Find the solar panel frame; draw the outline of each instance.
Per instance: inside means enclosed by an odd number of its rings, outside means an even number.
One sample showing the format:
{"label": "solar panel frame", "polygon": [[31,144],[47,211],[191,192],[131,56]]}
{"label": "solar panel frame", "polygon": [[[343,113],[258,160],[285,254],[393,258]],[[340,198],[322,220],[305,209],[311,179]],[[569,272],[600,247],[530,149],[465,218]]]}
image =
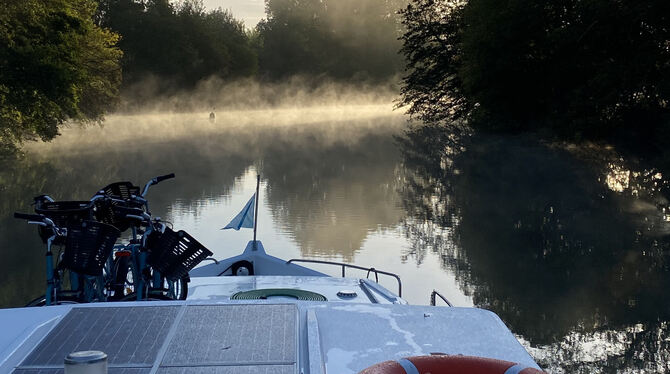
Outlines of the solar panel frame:
{"label": "solar panel frame", "polygon": [[[63,374],[65,369],[59,368],[44,368],[22,369],[20,368],[13,371],[13,374]],[[149,374],[152,370],[149,368],[118,368],[112,367],[108,369],[108,374]]]}
{"label": "solar panel frame", "polygon": [[218,366],[184,367],[172,367],[160,368],[156,374],[295,374],[295,365],[264,365],[262,366]]}

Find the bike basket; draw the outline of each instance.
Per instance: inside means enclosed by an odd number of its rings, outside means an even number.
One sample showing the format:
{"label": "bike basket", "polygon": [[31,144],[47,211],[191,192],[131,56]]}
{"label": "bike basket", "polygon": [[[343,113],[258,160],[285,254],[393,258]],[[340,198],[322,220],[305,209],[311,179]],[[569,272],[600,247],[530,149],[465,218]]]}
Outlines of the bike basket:
{"label": "bike basket", "polygon": [[100,190],[98,194],[103,194],[106,196],[118,199],[130,200],[132,195],[139,196],[140,194],[140,187],[134,185],[130,182],[117,182],[108,185]]}
{"label": "bike basket", "polygon": [[[92,219],[92,204],[88,201],[59,201],[55,202],[41,201],[36,204],[35,211],[37,214],[41,214],[52,220],[57,227],[66,227],[73,224],[77,224],[83,221]],[[39,225],[38,230],[39,235],[45,243],[52,234],[51,230]],[[57,238],[54,244],[58,245],[63,244],[64,239]]]}
{"label": "bike basket", "polygon": [[164,233],[154,231],[147,240],[147,248],[149,252],[147,263],[155,269],[159,271],[161,275],[170,280],[174,281],[187,276],[189,271],[206,258],[214,254],[206,248],[186,232],[181,230],[176,232],[166,227]]}
{"label": "bike basket", "polygon": [[113,249],[114,245],[120,234],[119,230],[113,226],[95,221],[87,221],[67,227],[67,233],[66,244],[63,256],[62,265],[66,268],[78,273],[93,276],[98,276],[102,274],[102,270]]}
{"label": "bike basket", "polygon": [[104,199],[96,201],[96,209],[94,215],[97,221],[111,225],[115,227],[122,232],[128,230],[132,225],[136,225],[140,222],[126,217],[127,214],[132,214],[141,216],[144,212],[141,208],[137,208],[134,204],[129,205]]}

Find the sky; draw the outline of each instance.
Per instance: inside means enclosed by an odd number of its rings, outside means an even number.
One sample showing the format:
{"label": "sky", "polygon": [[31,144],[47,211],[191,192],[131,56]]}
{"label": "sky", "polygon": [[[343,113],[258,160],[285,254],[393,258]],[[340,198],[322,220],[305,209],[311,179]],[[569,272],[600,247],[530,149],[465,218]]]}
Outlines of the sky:
{"label": "sky", "polygon": [[219,8],[230,10],[236,18],[242,20],[247,28],[251,28],[255,27],[259,20],[264,17],[264,0],[203,0],[204,5],[211,10]]}

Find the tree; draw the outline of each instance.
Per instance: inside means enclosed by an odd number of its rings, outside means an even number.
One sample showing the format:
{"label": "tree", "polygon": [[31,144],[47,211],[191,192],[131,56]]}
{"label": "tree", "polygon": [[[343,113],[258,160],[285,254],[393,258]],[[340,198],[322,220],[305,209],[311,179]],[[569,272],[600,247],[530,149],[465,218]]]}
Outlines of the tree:
{"label": "tree", "polygon": [[102,0],[97,18],[100,25],[108,27],[121,35],[119,46],[125,54],[122,63],[124,75],[123,88],[142,82],[149,77],[157,77],[162,86],[158,90],[192,88],[201,80],[214,76],[225,79],[251,76],[255,73],[257,66],[256,54],[242,22],[234,18],[230,12],[219,9],[210,11],[206,11],[201,0],[186,0],[175,2],[164,0]]}
{"label": "tree", "polygon": [[409,73],[404,82],[402,102],[410,106],[410,112],[426,119],[467,119],[474,127],[510,131],[524,131],[546,128],[563,137],[600,139],[637,134],[646,141],[664,133],[668,144],[667,126],[670,109],[670,3],[663,0],[636,2],[601,0],[548,2],[541,0],[471,0],[467,2],[455,0],[415,0],[402,13],[407,32],[403,37],[403,50],[408,60]]}
{"label": "tree", "polygon": [[106,111],[110,110],[117,100],[121,74],[119,63],[122,53],[116,46],[118,35],[94,25],[93,18],[97,6],[92,0],[55,0],[47,2],[36,0],[6,0],[0,8],[0,148],[5,152],[13,150],[24,141],[36,139],[51,140],[58,134],[58,128],[67,120],[82,122],[101,121]]}
{"label": "tree", "polygon": [[461,90],[463,84],[459,75],[460,61],[462,57],[461,44],[462,14],[465,2],[460,1],[425,0],[414,0],[406,8],[401,11],[402,21],[406,31],[401,38],[403,45],[401,51],[405,56],[407,73],[402,82],[400,106],[408,105],[408,114],[414,115],[427,122],[452,121],[463,119],[474,107]]}
{"label": "tree", "polygon": [[280,79],[298,74],[314,76],[323,76],[336,79],[354,79],[385,80],[402,71],[403,59],[398,53],[400,45],[397,39],[401,35],[399,19],[397,12],[405,4],[407,0],[266,0],[266,20],[261,21],[257,27],[257,31],[262,42],[259,54],[259,69],[262,74],[272,79]]}

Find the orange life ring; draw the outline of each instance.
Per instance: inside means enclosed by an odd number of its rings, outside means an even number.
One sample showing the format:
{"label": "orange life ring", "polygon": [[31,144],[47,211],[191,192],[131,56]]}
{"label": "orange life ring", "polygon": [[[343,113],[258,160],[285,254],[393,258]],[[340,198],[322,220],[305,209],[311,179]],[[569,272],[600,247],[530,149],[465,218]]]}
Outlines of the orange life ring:
{"label": "orange life ring", "polygon": [[411,357],[379,363],[361,371],[359,374],[547,374],[539,370],[525,365],[507,361],[480,357],[456,355],[431,355],[429,356],[419,356]]}

